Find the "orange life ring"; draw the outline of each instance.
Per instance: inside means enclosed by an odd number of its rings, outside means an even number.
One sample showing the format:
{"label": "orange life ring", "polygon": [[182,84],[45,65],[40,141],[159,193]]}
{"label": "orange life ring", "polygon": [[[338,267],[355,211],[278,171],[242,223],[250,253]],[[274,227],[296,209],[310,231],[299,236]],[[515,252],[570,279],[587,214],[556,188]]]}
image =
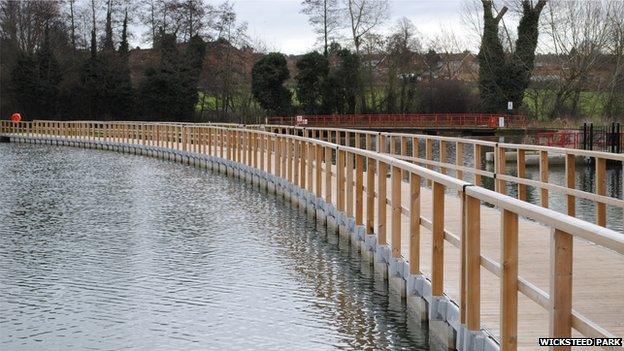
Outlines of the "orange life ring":
{"label": "orange life ring", "polygon": [[15,123],[17,123],[21,121],[21,117],[22,118],[20,113],[13,113],[11,116],[11,121]]}

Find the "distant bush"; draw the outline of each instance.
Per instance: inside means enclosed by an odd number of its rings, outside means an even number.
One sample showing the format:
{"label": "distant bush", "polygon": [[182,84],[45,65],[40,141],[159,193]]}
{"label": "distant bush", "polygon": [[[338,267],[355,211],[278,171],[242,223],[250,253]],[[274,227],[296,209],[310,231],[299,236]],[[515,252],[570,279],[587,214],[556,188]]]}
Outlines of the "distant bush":
{"label": "distant bush", "polygon": [[461,113],[473,111],[476,109],[479,103],[479,98],[477,93],[471,89],[469,85],[463,82],[455,80],[434,80],[420,84],[419,90],[419,110],[423,113]]}

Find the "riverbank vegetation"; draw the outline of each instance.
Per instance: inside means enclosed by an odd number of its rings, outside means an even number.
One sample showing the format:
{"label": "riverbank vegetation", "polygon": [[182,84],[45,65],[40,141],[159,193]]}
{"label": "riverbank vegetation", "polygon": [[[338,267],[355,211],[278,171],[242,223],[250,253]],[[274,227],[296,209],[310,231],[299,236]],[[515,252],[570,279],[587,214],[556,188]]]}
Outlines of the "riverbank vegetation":
{"label": "riverbank vegetation", "polygon": [[[246,23],[239,21],[231,3],[213,5],[205,0],[68,0],[63,2],[2,0],[0,11],[0,112],[3,118],[18,110],[28,119],[117,119],[258,122],[265,116],[304,114],[489,112],[505,112],[509,101],[513,102],[514,111],[540,121],[621,119],[624,114],[624,4],[620,1],[508,0],[469,0],[462,11],[465,30],[475,35],[462,36],[446,28],[433,36],[424,36],[407,17],[390,24],[389,2],[377,0],[303,0],[301,8],[319,38],[317,49],[301,55],[288,55],[267,50],[261,41],[249,37]],[[129,42],[141,42],[141,47],[132,48]]]}

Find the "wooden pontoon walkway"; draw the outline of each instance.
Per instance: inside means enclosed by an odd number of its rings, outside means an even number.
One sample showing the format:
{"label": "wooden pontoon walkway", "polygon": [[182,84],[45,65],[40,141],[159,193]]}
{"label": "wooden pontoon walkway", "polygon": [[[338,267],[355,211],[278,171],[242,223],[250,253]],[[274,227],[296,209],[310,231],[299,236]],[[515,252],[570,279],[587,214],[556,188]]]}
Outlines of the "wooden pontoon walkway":
{"label": "wooden pontoon walkway", "polygon": [[[572,337],[605,335],[619,337],[624,336],[624,256],[621,252],[624,234],[619,238],[614,236],[616,251],[574,235],[573,239],[572,307],[574,314],[571,324],[593,326],[572,331]],[[302,188],[314,189],[325,198],[330,195],[333,204],[351,217],[360,208],[360,221],[364,221],[367,214],[374,213],[375,232],[380,222],[387,225],[387,244],[394,244],[392,222],[396,223],[397,208],[392,203],[392,193],[400,183],[401,204],[399,233],[401,242],[399,256],[410,258],[413,219],[410,214],[414,191],[405,168],[387,178],[385,188],[379,186],[378,179],[374,177],[376,199],[378,190],[387,193],[386,218],[382,221],[378,216],[377,200],[373,201],[375,211],[368,211],[367,184],[368,174],[363,169],[359,183],[363,191],[358,200],[357,190],[358,184],[357,173],[339,172],[332,162],[331,186],[328,186],[325,172],[327,163],[317,164],[321,157],[311,146],[307,151],[307,161],[296,163],[281,177],[294,179],[293,184],[303,184]],[[517,309],[517,345],[503,349],[539,350],[537,338],[552,335],[552,309],[552,301],[549,297],[549,291],[553,291],[552,265],[554,229],[518,215],[518,276],[521,281]],[[480,312],[476,319],[484,331],[501,341],[501,291],[500,272],[502,233],[507,233],[509,222],[502,222],[502,211],[498,208],[480,205],[480,285]],[[245,130],[234,136],[242,138],[231,145],[238,149],[230,153],[227,147],[214,144],[218,133],[227,133],[217,127],[201,127],[210,130],[210,137],[188,145],[166,141],[165,146],[219,157],[230,155],[242,163],[275,172],[280,164],[285,165],[283,154],[278,155],[275,148],[260,146],[252,152],[250,147],[236,155],[243,144],[256,142],[250,136],[256,132],[268,141],[277,139],[306,141],[302,138]],[[443,268],[443,291],[451,300],[460,305],[460,283],[462,275],[461,234],[465,213],[462,201],[453,190],[447,189],[443,196],[444,261]],[[426,277],[432,277],[433,249],[432,244],[434,215],[433,208],[439,204],[432,189],[426,186],[427,178],[423,178],[420,188],[420,230],[419,269]],[[125,144],[154,145],[151,141],[146,141],[128,136],[119,140]],[[84,142],[109,140],[105,137],[83,137]],[[354,159],[347,159],[345,169],[355,166]],[[337,194],[344,194],[344,204],[337,203]],[[398,167],[389,165],[389,173],[397,172]],[[347,185],[341,189],[339,179],[344,179]],[[66,139],[61,136],[46,137],[48,139]],[[213,147],[202,146],[206,139]],[[33,139],[43,134],[31,134]],[[589,223],[587,228],[599,228]],[[308,180],[301,182],[301,175]],[[357,151],[350,156],[358,157]],[[293,151],[296,159],[298,151]],[[396,177],[402,178],[399,184]],[[573,319],[582,320],[580,324]],[[325,153],[322,161],[327,160]],[[185,139],[174,137],[178,141]]]}

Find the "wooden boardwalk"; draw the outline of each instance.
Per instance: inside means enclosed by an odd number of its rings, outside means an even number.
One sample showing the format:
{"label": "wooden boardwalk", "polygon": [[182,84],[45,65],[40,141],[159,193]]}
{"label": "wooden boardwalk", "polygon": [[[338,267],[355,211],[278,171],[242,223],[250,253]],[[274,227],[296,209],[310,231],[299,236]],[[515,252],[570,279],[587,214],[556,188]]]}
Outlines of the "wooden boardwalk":
{"label": "wooden boardwalk", "polygon": [[[624,256],[610,250],[581,239],[574,238],[573,309],[617,337],[624,336]],[[551,229],[534,221],[519,218],[519,275],[547,294],[549,290],[550,252]],[[458,305],[460,300],[460,249],[450,241],[457,241],[461,231],[461,202],[455,193],[447,192],[445,196],[445,230],[454,235],[457,239],[445,240],[444,267],[444,293]],[[520,293],[518,303],[518,350],[548,349],[537,345],[538,338],[549,336],[549,311]],[[482,266],[481,271],[481,318],[482,328],[496,339],[500,341],[500,279]],[[481,204],[481,254],[495,262],[500,262],[501,212],[497,209]],[[421,226],[421,272],[431,278],[432,243],[430,226]],[[421,217],[431,222],[433,207],[432,189],[421,184]],[[402,255],[406,260],[409,252],[410,227],[409,216],[401,216]],[[404,180],[401,185],[403,211],[409,208],[410,184]],[[389,196],[387,210],[388,234],[391,230],[392,219],[391,199]],[[336,207],[336,168],[332,166],[333,203]],[[375,206],[375,223],[379,223],[377,207]],[[578,332],[573,330],[572,337],[584,337]],[[391,181],[388,177],[386,188],[391,190]],[[388,243],[392,245],[392,237],[388,235]],[[321,193],[326,196],[325,185]],[[276,162],[272,156],[273,170]],[[366,200],[363,204],[366,214]],[[317,184],[313,178],[313,187]]]}
{"label": "wooden boardwalk", "polygon": [[[624,256],[612,251],[581,239],[574,239],[573,308],[589,319],[617,337],[624,337]],[[527,280],[548,294],[549,289],[550,239],[550,228],[530,220],[519,218],[519,276]],[[537,338],[549,336],[549,312],[522,294],[519,294],[518,307],[518,349],[525,350],[548,349],[537,345]],[[481,267],[481,316],[482,328],[500,341],[500,278]],[[481,205],[481,254],[497,262],[500,261],[500,232],[501,216],[498,209]],[[444,292],[459,305],[460,277],[460,250],[446,239],[444,250]],[[447,193],[445,197],[445,229],[458,237],[461,230],[460,202],[458,196]],[[421,225],[421,270],[426,276],[431,277],[431,230]],[[430,188],[421,187],[421,216],[431,222],[432,214],[432,192]],[[409,217],[403,215],[401,221],[402,253],[405,258],[409,250]],[[409,208],[410,190],[409,183],[402,181],[402,208]],[[387,206],[387,223],[391,225],[391,205]],[[580,333],[573,331],[573,337],[583,337]],[[390,179],[387,180],[387,189],[391,188]],[[392,237],[388,234],[388,242],[392,244]],[[336,180],[333,175],[333,189]],[[377,214],[374,221],[378,223]],[[366,201],[364,207],[366,212]]]}
{"label": "wooden boardwalk", "polygon": [[[573,240],[572,308],[577,316],[581,315],[595,325],[600,334],[624,337],[624,255],[574,235]],[[553,281],[551,264],[552,228],[519,216],[518,245],[518,278],[541,291],[541,295],[533,296],[533,300],[541,301],[541,305],[522,294],[518,294],[518,349],[529,350],[538,350],[537,338],[552,335],[549,329],[553,324],[550,308],[552,301],[548,296]],[[481,260],[480,275],[480,327],[497,339],[501,340],[501,283],[499,277],[490,271],[499,271],[497,265],[501,260],[501,210],[480,204],[480,248]],[[446,232],[444,243],[444,266],[443,293],[459,305],[462,259],[458,248],[463,219],[467,216],[461,210],[462,200],[454,194],[455,190],[447,190],[443,197],[444,209],[443,228]],[[290,152],[289,174],[280,174],[282,178],[298,179],[294,174],[307,174],[307,189],[317,189],[317,182],[321,180],[320,193],[325,199],[329,187],[334,206],[343,208],[347,215],[353,216],[357,205],[354,175],[349,173],[341,182],[337,181],[338,168],[332,164],[331,186],[327,186],[324,171],[327,163],[322,162],[321,172],[316,172],[318,166],[313,157],[307,157],[307,162],[290,162],[300,156],[295,146]],[[388,198],[385,221],[377,217],[379,211],[376,207],[374,213],[375,232],[379,222],[387,225],[387,242],[392,245],[393,220],[392,193],[393,185],[399,184],[401,199],[400,233],[401,243],[400,255],[409,258],[412,220],[409,214],[412,189],[408,181],[393,182],[393,178],[387,177],[384,192]],[[242,130],[234,139],[234,147],[241,147],[240,154],[229,153],[227,147],[215,146],[208,148],[201,147],[202,143],[176,143],[176,149],[192,152],[208,153],[214,156],[226,156],[230,154],[240,162],[250,165],[265,156],[275,174],[277,158],[285,165],[284,154],[266,153],[267,149],[258,146],[253,155],[250,147],[243,148],[239,142],[251,145],[259,140],[237,138],[256,133],[249,130]],[[425,276],[432,277],[432,251],[434,194],[422,177],[420,192],[420,269]],[[364,180],[364,199],[361,203],[363,213],[367,215],[366,186],[368,175],[364,170],[361,176]],[[154,146],[154,142],[126,137],[123,143]],[[299,140],[290,136],[280,136],[264,133],[264,137],[282,141]],[[369,157],[379,162],[392,162],[371,152]],[[339,191],[346,195],[341,206],[336,202]],[[87,136],[82,140],[103,141],[101,137]],[[341,176],[354,164],[348,160]],[[378,179],[374,176],[375,192],[380,191]],[[598,335],[588,329],[582,332],[585,336]],[[580,337],[584,335],[573,329],[572,337]],[[326,151],[331,153],[332,147],[324,146]],[[167,142],[164,147],[174,147],[172,143]],[[604,238],[595,240],[604,244]],[[212,138],[213,146],[217,135]],[[376,200],[370,203],[378,206]]]}

